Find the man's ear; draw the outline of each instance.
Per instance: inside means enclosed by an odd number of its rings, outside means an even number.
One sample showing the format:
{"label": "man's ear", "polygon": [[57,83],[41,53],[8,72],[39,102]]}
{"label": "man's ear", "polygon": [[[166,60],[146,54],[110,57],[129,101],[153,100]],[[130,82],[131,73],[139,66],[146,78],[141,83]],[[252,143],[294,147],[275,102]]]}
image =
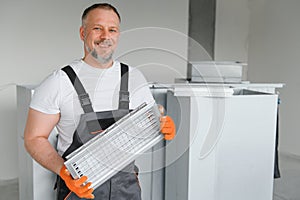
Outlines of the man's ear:
{"label": "man's ear", "polygon": [[82,41],[84,41],[85,35],[85,31],[83,26],[81,26],[80,29],[80,37]]}

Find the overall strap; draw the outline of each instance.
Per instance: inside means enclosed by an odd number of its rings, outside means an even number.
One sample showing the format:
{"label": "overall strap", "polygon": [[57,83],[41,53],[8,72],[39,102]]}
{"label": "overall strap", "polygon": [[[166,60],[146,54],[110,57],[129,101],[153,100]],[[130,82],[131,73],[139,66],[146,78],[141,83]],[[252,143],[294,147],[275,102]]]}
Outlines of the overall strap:
{"label": "overall strap", "polygon": [[[81,82],[74,71],[71,66],[67,66],[61,69],[67,74],[77,93],[82,107],[85,113],[92,112],[94,112],[92,106],[89,96],[86,92]],[[128,81],[129,77],[128,72],[128,65],[121,63],[121,82],[119,94],[119,109],[129,109],[129,100]]]}
{"label": "overall strap", "polygon": [[121,84],[119,94],[119,109],[129,109],[129,99],[128,82],[128,76],[129,78],[128,71],[128,65],[121,63],[120,62],[121,66]]}
{"label": "overall strap", "polygon": [[72,68],[73,67],[67,66],[61,69],[68,75],[68,76],[76,91],[78,95],[80,102],[81,105],[85,113],[94,112],[92,106],[91,101],[88,94],[85,90],[81,82]]}

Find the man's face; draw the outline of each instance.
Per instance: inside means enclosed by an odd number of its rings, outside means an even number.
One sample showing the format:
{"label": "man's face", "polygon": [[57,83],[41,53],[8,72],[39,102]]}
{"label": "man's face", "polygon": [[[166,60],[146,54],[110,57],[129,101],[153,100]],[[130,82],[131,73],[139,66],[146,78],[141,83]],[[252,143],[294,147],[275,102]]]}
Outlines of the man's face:
{"label": "man's face", "polygon": [[117,46],[118,41],[120,33],[120,23],[119,19],[117,15],[114,11],[110,10],[100,9],[94,9],[88,13],[87,17],[84,22],[84,25],[80,29],[80,38],[84,41],[84,45],[85,57],[91,56],[101,63],[105,64],[112,60],[112,55]]}

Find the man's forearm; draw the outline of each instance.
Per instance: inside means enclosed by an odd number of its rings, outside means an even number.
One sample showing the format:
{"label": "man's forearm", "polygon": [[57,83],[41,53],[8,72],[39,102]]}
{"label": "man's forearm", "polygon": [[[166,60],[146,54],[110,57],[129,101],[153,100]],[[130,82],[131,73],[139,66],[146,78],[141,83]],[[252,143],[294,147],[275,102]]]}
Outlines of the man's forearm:
{"label": "man's forearm", "polygon": [[41,137],[36,137],[36,138],[28,140],[25,139],[25,147],[31,156],[40,164],[47,169],[57,174],[59,174],[60,170],[63,165],[64,161],[62,157],[61,157],[50,143],[47,138]]}

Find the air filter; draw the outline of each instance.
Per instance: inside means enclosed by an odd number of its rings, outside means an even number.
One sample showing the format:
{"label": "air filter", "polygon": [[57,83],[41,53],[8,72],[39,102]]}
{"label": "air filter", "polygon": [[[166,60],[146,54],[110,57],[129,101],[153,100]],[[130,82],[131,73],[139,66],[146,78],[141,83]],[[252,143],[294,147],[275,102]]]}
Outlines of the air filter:
{"label": "air filter", "polygon": [[76,179],[82,176],[87,176],[88,178],[87,182],[92,182],[92,187],[95,189],[136,159],[140,155],[163,139],[163,136],[160,132],[160,113],[156,104],[157,103],[148,104],[144,103],[134,110],[122,118],[107,129],[102,132],[73,152],[67,156],[67,161],[64,163],[74,179]]}

